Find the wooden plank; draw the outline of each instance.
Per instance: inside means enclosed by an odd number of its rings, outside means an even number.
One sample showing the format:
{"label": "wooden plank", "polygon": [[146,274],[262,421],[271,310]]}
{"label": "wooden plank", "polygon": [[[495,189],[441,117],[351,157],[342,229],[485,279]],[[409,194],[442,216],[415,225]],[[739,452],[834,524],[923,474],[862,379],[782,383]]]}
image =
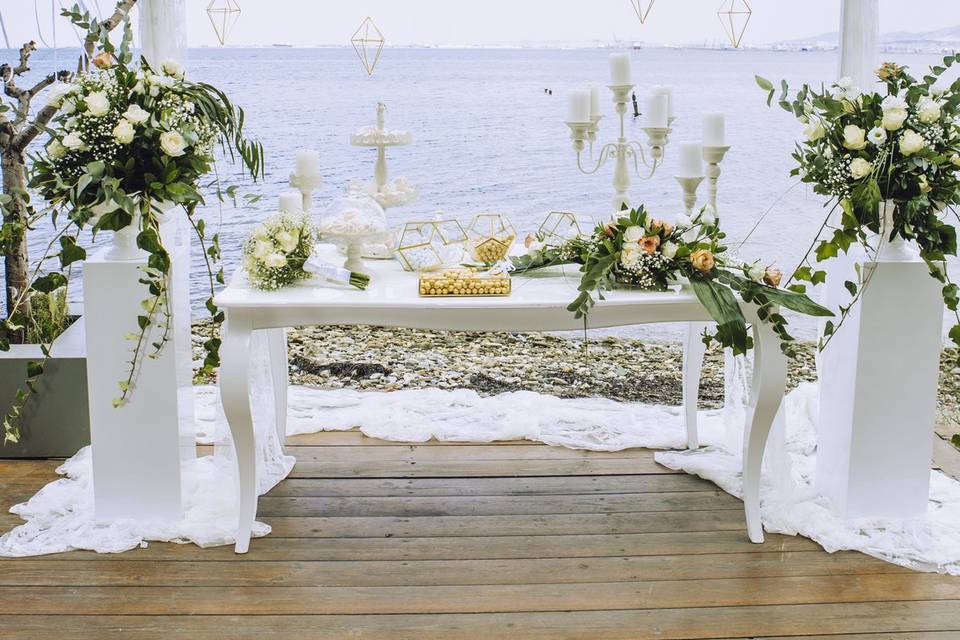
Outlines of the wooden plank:
{"label": "wooden plank", "polygon": [[719,607],[739,607],[745,602],[762,605],[874,602],[897,592],[903,600],[960,600],[960,581],[945,575],[902,574],[898,575],[834,576],[702,580],[692,589],[688,581],[569,584],[390,587],[167,587],[100,587],[93,589],[66,589],[62,587],[0,587],[0,614],[173,615],[333,615],[480,613]]}
{"label": "wooden plank", "polygon": [[465,450],[458,447],[442,447],[405,444],[400,446],[393,445],[344,446],[326,447],[305,447],[287,446],[286,451],[302,462],[339,462],[348,461],[356,463],[392,461],[441,462],[460,461],[464,459],[490,461],[539,460],[653,460],[653,450],[635,448],[616,451],[589,451],[562,447],[515,445],[474,445]]}
{"label": "wooden plank", "polygon": [[294,478],[417,477],[538,476],[582,475],[665,474],[681,474],[658,464],[651,458],[594,459],[584,458],[548,460],[483,460],[467,459],[444,461],[390,460],[378,461],[361,461],[353,460],[313,462],[297,462],[291,475]]}
{"label": "wooden plank", "polygon": [[[262,519],[273,527],[272,537],[289,538],[396,537],[497,536],[531,536],[565,534],[604,534],[736,530],[746,536],[744,514],[737,510],[711,510],[707,511],[661,512],[654,516],[638,513],[570,514],[487,516],[443,516],[408,518],[396,517],[367,517],[361,518],[339,517],[292,517],[274,516]],[[252,547],[259,542],[254,539]]]}
{"label": "wooden plank", "polygon": [[108,637],[129,640],[200,640],[229,638],[235,640],[341,640],[345,638],[399,640],[568,640],[680,640],[704,638],[747,638],[822,634],[905,633],[912,639],[922,632],[960,629],[956,601],[932,601],[718,607],[695,609],[660,609],[578,612],[553,612],[481,614],[277,616],[0,616],[0,626],[15,638],[60,637],[68,630],[71,640],[101,640]]}
{"label": "wooden plank", "polygon": [[372,445],[377,446],[391,445],[404,446],[415,444],[419,446],[441,446],[470,447],[480,445],[487,446],[505,445],[550,446],[533,440],[515,440],[487,442],[466,442],[431,440],[420,442],[398,441],[384,440],[367,436],[357,429],[340,431],[320,431],[313,433],[287,436],[286,445],[303,446],[341,446],[345,445],[364,446]]}
{"label": "wooden plank", "polygon": [[[126,560],[177,561],[205,562],[214,561],[254,562],[259,561],[412,560],[543,558],[722,554],[729,553],[754,553],[820,550],[819,544],[802,537],[767,534],[764,544],[752,544],[741,531],[712,531],[609,535],[578,535],[490,537],[372,538],[278,538],[272,536],[255,541],[247,555],[236,555],[230,545],[203,549],[191,544],[151,543],[147,548],[133,550],[121,557]],[[74,552],[55,556],[56,560],[92,560],[115,561],[118,556],[89,552]]]}
{"label": "wooden plank", "polygon": [[[756,638],[752,640],[960,640],[960,631],[926,631],[924,632],[910,632],[850,634],[791,636],[778,636],[774,638],[770,636]],[[727,638],[721,640],[734,640]]]}
{"label": "wooden plank", "polygon": [[740,500],[718,490],[706,492],[627,494],[526,496],[360,497],[331,498],[323,497],[264,497],[260,499],[258,514],[263,517],[275,516],[326,516],[341,517],[386,516],[409,517],[441,515],[463,515],[467,516],[524,514],[529,515],[564,513],[596,513],[649,512],[721,509],[744,509]]}
{"label": "wooden plank", "polygon": [[328,497],[361,496],[454,496],[487,495],[522,495],[652,493],[697,491],[711,491],[717,488],[713,483],[694,476],[684,474],[664,475],[568,476],[464,478],[343,478],[321,479],[290,479],[280,482],[267,496],[305,496]]}
{"label": "wooden plank", "polygon": [[218,562],[80,561],[18,559],[5,561],[0,586],[223,586],[388,586],[579,583],[590,582],[634,582],[644,580],[695,580],[721,578],[748,578],[853,574],[884,574],[911,573],[907,569],[852,552],[799,552],[675,556],[456,560],[327,562],[267,561],[252,563]]}

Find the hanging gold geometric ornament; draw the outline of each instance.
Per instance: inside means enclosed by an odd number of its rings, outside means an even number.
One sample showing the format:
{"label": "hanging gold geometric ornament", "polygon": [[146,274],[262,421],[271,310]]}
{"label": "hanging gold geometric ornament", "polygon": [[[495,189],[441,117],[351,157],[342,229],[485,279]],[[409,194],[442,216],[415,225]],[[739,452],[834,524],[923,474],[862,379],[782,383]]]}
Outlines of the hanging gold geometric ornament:
{"label": "hanging gold geometric ornament", "polygon": [[370,17],[366,17],[351,38],[351,42],[367,73],[371,77],[379,60],[385,42],[383,34],[374,23]]}
{"label": "hanging gold geometric ornament", "polygon": [[717,14],[728,38],[734,48],[739,48],[747,25],[752,15],[752,10],[745,0],[723,0]]}
{"label": "hanging gold geometric ornament", "polygon": [[655,0],[634,0],[630,0],[632,6],[641,24],[643,24],[647,18],[653,5]]}
{"label": "hanging gold geometric ornament", "polygon": [[207,13],[219,42],[221,46],[225,44],[229,36],[240,17],[241,9],[235,0],[212,0],[207,7]]}

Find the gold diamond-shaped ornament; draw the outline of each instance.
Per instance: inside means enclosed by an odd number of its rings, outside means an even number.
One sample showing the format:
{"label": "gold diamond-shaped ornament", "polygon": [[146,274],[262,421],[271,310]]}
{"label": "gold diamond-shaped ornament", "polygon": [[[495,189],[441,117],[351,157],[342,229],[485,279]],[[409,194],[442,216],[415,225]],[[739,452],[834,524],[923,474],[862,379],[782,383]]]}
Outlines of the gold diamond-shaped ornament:
{"label": "gold diamond-shaped ornament", "polygon": [[382,33],[368,15],[358,28],[351,39],[351,43],[369,76],[372,76],[381,54],[385,41]]}
{"label": "gold diamond-shaped ornament", "polygon": [[632,6],[641,24],[645,23],[655,0],[630,0]]}
{"label": "gold diamond-shaped ornament", "polygon": [[225,44],[229,36],[240,17],[241,9],[235,0],[211,0],[207,7],[207,13],[219,42],[221,46]]}
{"label": "gold diamond-shaped ornament", "polygon": [[723,0],[717,14],[727,36],[734,48],[739,48],[748,23],[752,15],[752,10],[745,0]]}

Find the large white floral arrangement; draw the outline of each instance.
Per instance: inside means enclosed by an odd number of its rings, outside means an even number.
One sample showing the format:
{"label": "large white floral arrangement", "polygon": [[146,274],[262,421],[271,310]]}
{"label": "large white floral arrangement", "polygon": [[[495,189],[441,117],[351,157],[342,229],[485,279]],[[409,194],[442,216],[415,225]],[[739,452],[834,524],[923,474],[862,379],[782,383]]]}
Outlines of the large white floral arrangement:
{"label": "large white floral arrangement", "polygon": [[[957,314],[957,322],[948,335],[960,346],[960,315],[958,311],[958,287],[948,275],[946,257],[958,255],[955,222],[960,220],[956,209],[960,201],[960,80],[947,84],[941,76],[960,59],[960,53],[947,56],[918,81],[907,73],[906,68],[892,63],[883,64],[877,71],[879,91],[864,90],[845,77],[828,88],[815,89],[805,84],[791,99],[786,81],[781,82],[778,104],[805,124],[805,135],[793,154],[798,166],[791,172],[829,200],[830,210],[801,265],[792,275],[794,291],[805,291],[806,284],[823,282],[827,275],[817,264],[848,251],[852,244],[860,244],[870,257],[879,249],[875,235],[915,242],[933,277],[942,282],[945,305]],[[861,269],[858,281],[845,282],[851,296],[851,303],[842,307],[841,323],[869,280]],[[758,76],[757,83],[768,92],[768,105],[778,91],[771,82]],[[823,345],[840,325],[827,321]],[[881,201],[893,208],[892,220],[883,219]]]}

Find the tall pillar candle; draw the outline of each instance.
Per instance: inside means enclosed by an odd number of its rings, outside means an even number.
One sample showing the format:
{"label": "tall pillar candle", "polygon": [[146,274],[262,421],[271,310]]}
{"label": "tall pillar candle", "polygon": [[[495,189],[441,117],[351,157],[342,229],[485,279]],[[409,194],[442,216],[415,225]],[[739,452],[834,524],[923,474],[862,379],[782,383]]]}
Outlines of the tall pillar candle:
{"label": "tall pillar candle", "polygon": [[578,90],[571,93],[569,103],[568,115],[567,120],[570,122],[574,122],[578,123],[589,122],[590,118],[591,108],[590,104],[591,100],[590,92],[585,90]]}
{"label": "tall pillar candle", "polygon": [[609,58],[611,77],[611,85],[617,86],[632,85],[633,83],[632,79],[630,53],[625,52],[623,53],[611,53]]}
{"label": "tall pillar candle", "polygon": [[678,148],[679,164],[679,177],[702,177],[704,174],[702,164],[702,145],[697,142],[680,142]]}
{"label": "tall pillar candle", "polygon": [[590,88],[590,114],[591,118],[600,117],[602,114],[600,106],[600,87],[596,85],[592,85]]}
{"label": "tall pillar candle", "polygon": [[647,97],[645,104],[645,126],[649,128],[668,128],[668,100],[666,96],[662,95],[652,95]]}
{"label": "tall pillar candle", "polygon": [[725,146],[725,117],[723,113],[715,112],[705,112],[703,115],[703,145],[708,147],[713,146]]}
{"label": "tall pillar candle", "polygon": [[657,85],[652,89],[652,94],[656,96],[663,96],[666,98],[667,106],[667,118],[675,118],[675,111],[673,90],[673,86],[663,85]]}

